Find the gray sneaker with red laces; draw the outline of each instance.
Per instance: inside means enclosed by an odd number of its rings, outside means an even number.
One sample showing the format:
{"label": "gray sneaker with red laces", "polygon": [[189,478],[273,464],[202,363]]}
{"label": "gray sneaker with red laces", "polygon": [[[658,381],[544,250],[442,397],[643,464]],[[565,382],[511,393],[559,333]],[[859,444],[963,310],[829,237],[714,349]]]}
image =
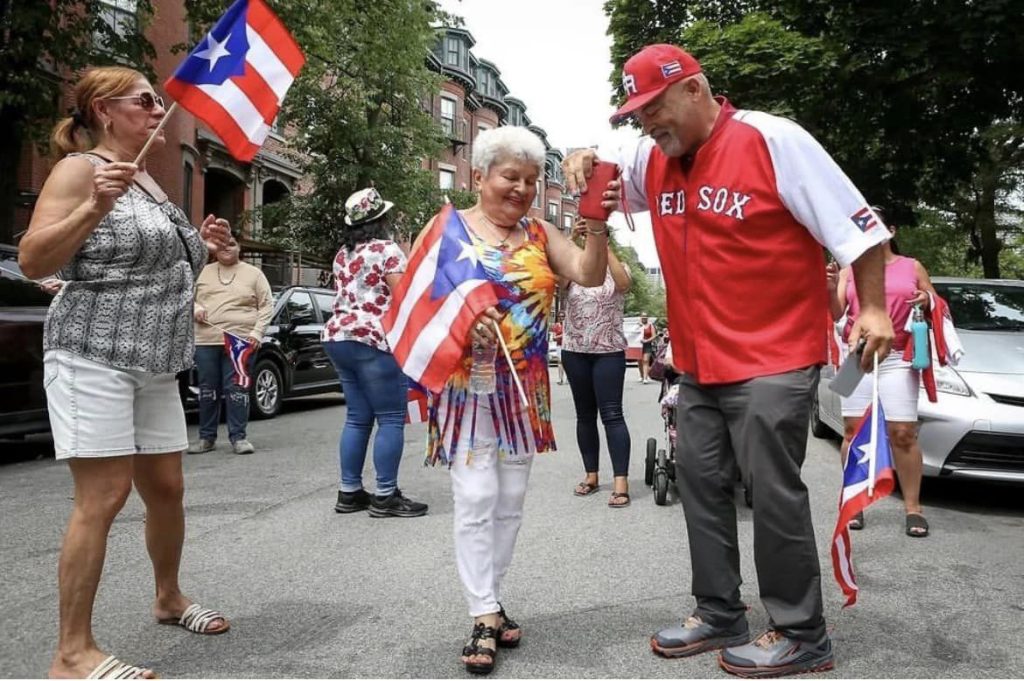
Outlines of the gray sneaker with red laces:
{"label": "gray sneaker with red laces", "polygon": [[824,672],[834,668],[834,658],[831,639],[826,635],[816,642],[804,641],[788,637],[775,630],[769,630],[754,641],[745,645],[727,648],[720,653],[719,662],[721,668],[730,673],[745,678],[768,678],[812,672]]}

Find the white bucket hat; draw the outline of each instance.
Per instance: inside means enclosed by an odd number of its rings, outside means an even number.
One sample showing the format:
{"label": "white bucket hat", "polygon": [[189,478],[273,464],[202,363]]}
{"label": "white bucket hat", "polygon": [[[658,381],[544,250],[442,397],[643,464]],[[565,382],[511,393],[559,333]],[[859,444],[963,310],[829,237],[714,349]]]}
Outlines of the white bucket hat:
{"label": "white bucket hat", "polygon": [[346,214],[344,220],[346,224],[352,226],[378,219],[385,214],[395,205],[391,202],[384,200],[375,188],[371,187],[354,192],[345,202],[345,208]]}

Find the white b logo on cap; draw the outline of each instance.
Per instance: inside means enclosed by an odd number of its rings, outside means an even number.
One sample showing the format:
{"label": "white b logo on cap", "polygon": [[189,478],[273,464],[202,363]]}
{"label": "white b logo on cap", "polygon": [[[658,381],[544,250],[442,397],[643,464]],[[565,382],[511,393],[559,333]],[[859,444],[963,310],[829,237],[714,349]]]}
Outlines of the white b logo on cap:
{"label": "white b logo on cap", "polygon": [[637,87],[635,81],[635,77],[631,74],[623,74],[622,81],[622,85],[628,96],[631,96],[637,94]]}

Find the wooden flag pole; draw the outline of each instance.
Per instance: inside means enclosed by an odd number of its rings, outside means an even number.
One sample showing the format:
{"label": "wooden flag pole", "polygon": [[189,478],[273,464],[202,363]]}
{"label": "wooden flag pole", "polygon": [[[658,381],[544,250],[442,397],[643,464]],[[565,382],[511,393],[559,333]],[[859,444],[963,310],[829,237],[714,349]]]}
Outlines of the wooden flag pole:
{"label": "wooden flag pole", "polygon": [[178,105],[175,100],[166,111],[158,126],[149,137],[146,143],[134,161],[137,166],[147,153],[156,137],[164,127],[172,114],[176,109]]}
{"label": "wooden flag pole", "polygon": [[508,349],[500,329],[496,321],[492,319],[491,321],[509,367],[512,376],[519,393],[523,407],[529,407],[527,398],[524,390],[514,366]]}

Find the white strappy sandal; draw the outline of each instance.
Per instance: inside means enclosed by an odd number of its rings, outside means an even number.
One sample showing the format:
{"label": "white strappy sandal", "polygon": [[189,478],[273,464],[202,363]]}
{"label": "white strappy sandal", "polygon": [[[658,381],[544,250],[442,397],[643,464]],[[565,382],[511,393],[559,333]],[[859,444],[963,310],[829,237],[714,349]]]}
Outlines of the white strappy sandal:
{"label": "white strappy sandal", "polygon": [[146,678],[144,675],[150,670],[128,664],[121,661],[112,655],[104,660],[88,674],[87,679],[137,679]]}
{"label": "white strappy sandal", "polygon": [[[161,624],[180,626],[193,633],[208,635],[217,635],[227,632],[230,628],[230,624],[224,615],[214,610],[201,608],[198,604],[192,603],[182,614],[180,618],[169,618],[157,620]],[[211,625],[218,620],[223,621],[224,625],[220,628],[211,629]]]}

